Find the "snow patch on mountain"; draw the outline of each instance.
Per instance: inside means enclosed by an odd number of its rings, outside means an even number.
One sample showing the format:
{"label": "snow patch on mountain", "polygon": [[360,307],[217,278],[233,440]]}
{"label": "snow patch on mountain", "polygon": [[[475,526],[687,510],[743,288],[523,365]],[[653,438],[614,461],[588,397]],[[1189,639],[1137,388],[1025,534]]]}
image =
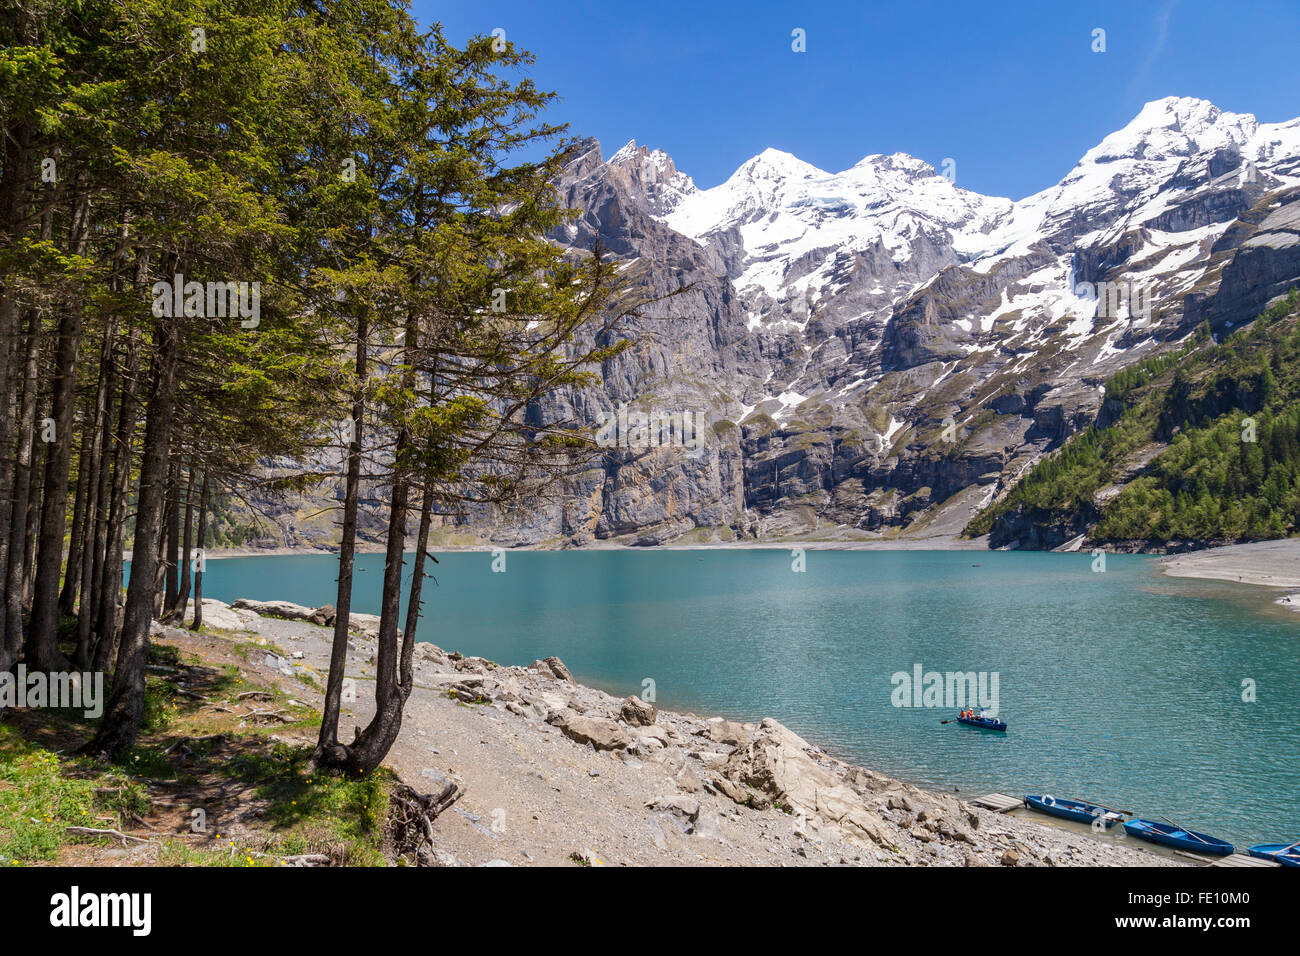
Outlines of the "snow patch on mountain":
{"label": "snow patch on mountain", "polygon": [[[737,233],[744,255],[743,269],[735,280],[738,290],[756,289],[773,299],[822,294],[834,286],[833,276],[848,254],[880,247],[895,261],[907,262],[917,241],[929,236],[947,246],[969,233],[978,234],[993,227],[1011,210],[1011,200],[987,197],[959,188],[924,162],[901,153],[868,156],[848,170],[831,174],[780,150],[769,149],[743,164],[724,184],[685,196],[673,211],[660,217],[667,225],[704,245],[726,233]],[[788,278],[792,263],[810,256],[818,258],[818,264],[801,277]]]}

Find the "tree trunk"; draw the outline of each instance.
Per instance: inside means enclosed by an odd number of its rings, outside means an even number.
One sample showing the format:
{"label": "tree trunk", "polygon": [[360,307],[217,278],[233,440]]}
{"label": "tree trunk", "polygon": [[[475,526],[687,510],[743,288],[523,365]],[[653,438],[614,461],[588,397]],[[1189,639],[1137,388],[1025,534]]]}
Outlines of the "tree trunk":
{"label": "tree trunk", "polygon": [[[47,449],[43,499],[31,617],[25,655],[30,666],[36,670],[59,671],[67,669],[67,661],[58,645],[58,607],[59,577],[63,562],[63,546],[75,405],[76,368],[82,325],[83,307],[81,302],[73,302],[64,308],[58,327],[51,415],[55,430],[54,440]],[[89,201],[83,198],[77,203],[72,230],[72,244],[78,255],[84,252],[89,229]]]}
{"label": "tree trunk", "polygon": [[38,437],[33,440],[28,503],[25,519],[24,546],[23,556],[20,572],[22,576],[21,597],[21,604],[24,611],[29,613],[32,603],[35,572],[35,555],[43,490],[43,483],[36,479],[44,474],[48,445]]}
{"label": "tree trunk", "polygon": [[88,465],[93,454],[91,447],[95,437],[94,429],[91,425],[91,414],[87,413],[83,425],[81,446],[77,458],[78,478],[75,486],[73,520],[70,531],[67,567],[58,601],[59,615],[63,617],[73,613],[81,580],[80,573],[73,573],[73,569],[80,569],[86,516],[85,512],[90,469]]}
{"label": "tree trunk", "polygon": [[191,558],[193,547],[192,531],[194,483],[194,469],[190,467],[187,478],[181,538],[182,543],[180,557],[180,579],[176,596],[167,619],[170,623],[183,623],[187,604],[189,600],[191,583]]}
{"label": "tree trunk", "polygon": [[116,325],[109,321],[101,351],[100,374],[96,389],[92,433],[93,439],[87,483],[87,499],[85,509],[84,541],[81,548],[82,561],[78,568],[69,556],[67,576],[73,576],[75,566],[81,579],[81,599],[77,617],[77,648],[75,662],[80,669],[89,666],[92,656],[92,638],[93,630],[95,565],[100,556],[97,546],[97,533],[106,504],[101,474],[104,470],[105,436],[108,430],[108,411],[112,345]]}
{"label": "tree trunk", "polygon": [[[16,323],[16,304],[14,297],[0,290],[0,586],[7,583],[11,535],[13,524],[13,491],[15,464],[13,419],[20,417],[21,411],[11,394],[16,377],[13,366],[21,352]],[[11,670],[21,651],[22,636],[20,632],[10,636],[7,620],[6,601],[0,598],[0,672]]]}
{"label": "tree trunk", "polygon": [[[94,657],[94,670],[109,673],[116,659],[122,600],[123,554],[125,539],[125,524],[138,406],[137,388],[141,349],[141,334],[138,328],[132,330],[128,342],[115,440],[112,486],[103,568],[99,589],[99,603],[96,612],[95,632],[98,636]],[[143,256],[137,263],[137,278],[141,276],[147,262]]]}
{"label": "tree trunk", "polygon": [[146,663],[156,578],[160,562],[160,535],[165,503],[170,442],[175,410],[174,384],[178,359],[177,320],[167,316],[159,320],[154,365],[146,418],[146,428],[140,472],[137,512],[130,576],[111,693],[100,728],[85,750],[119,757],[136,741],[143,713]]}
{"label": "tree trunk", "polygon": [[[409,494],[409,482],[398,465],[392,485],[381,607],[375,682],[375,714],[365,728],[356,734],[354,741],[347,746],[343,769],[350,774],[359,775],[367,773],[378,767],[400,733],[404,705],[410,691],[409,677],[404,681],[400,666],[407,655],[398,626],[400,614],[400,595]],[[399,430],[396,452],[399,459],[407,444],[404,428]]]}
{"label": "tree trunk", "polygon": [[416,642],[415,636],[421,614],[422,602],[422,588],[425,575],[426,560],[431,557],[427,552],[432,516],[432,496],[426,488],[422,501],[411,589],[409,596],[405,623],[401,665],[403,683],[409,686],[413,678],[412,671],[413,650]]}
{"label": "tree trunk", "polygon": [[11,655],[16,659],[23,642],[23,602],[25,567],[29,526],[28,515],[32,479],[37,397],[37,379],[39,362],[40,314],[34,309],[30,310],[23,362],[23,377],[17,453],[14,463],[14,480],[9,540],[9,555],[13,557],[6,570],[4,611],[6,620],[6,637]]}
{"label": "tree trunk", "polygon": [[[108,399],[102,424],[96,481],[96,518],[93,528],[89,529],[92,535],[89,545],[92,549],[92,559],[89,565],[90,579],[83,587],[79,613],[89,620],[89,645],[92,652],[101,635],[94,629],[101,601],[100,589],[107,557],[109,510],[112,490],[110,461],[112,450],[112,428],[117,372],[109,356]],[[89,666],[92,661],[88,660],[84,663]]]}
{"label": "tree trunk", "polygon": [[[381,596],[375,687],[375,713],[365,728],[357,733],[352,743],[344,746],[337,744],[324,758],[348,773],[358,775],[369,773],[379,766],[400,733],[404,706],[411,689],[411,648],[399,630],[401,587],[408,511],[411,486],[409,456],[411,430],[404,421],[398,427],[395,445],[384,575]],[[414,384],[415,353],[419,328],[412,319],[407,322],[404,384],[409,390]]]}
{"label": "tree trunk", "polygon": [[[0,502],[0,583],[6,588],[6,600],[0,610],[0,671],[9,669],[18,657],[22,643],[21,618],[14,630],[7,614],[11,563],[20,563],[22,550],[12,551],[16,527],[25,526],[25,506],[19,507],[11,495],[15,487],[17,465],[15,447],[24,447],[21,427],[15,432],[15,415],[19,415],[18,383],[23,355],[19,344],[23,311],[16,294],[0,275],[0,496],[5,496]],[[28,117],[14,113],[7,115],[3,133],[3,160],[0,164],[0,234],[12,242],[24,234],[28,192],[37,177],[34,146],[36,126]],[[25,6],[19,8],[13,36],[24,44],[35,41],[35,30],[32,11]]]}
{"label": "tree trunk", "polygon": [[202,602],[202,588],[206,557],[206,543],[209,490],[209,475],[205,469],[201,485],[199,505],[198,526],[196,538],[199,554],[194,573],[194,617],[189,629],[197,631],[201,628],[203,615]]}
{"label": "tree trunk", "polygon": [[340,767],[348,754],[338,741],[341,697],[345,674],[354,567],[365,405],[364,390],[368,375],[368,321],[364,314],[357,321],[355,370],[356,389],[351,416],[351,437],[345,483],[336,602],[336,615],[319,738],[313,760],[318,766]]}
{"label": "tree trunk", "polygon": [[165,515],[165,589],[155,601],[155,617],[161,617],[163,610],[174,607],[178,586],[179,544],[179,462],[174,459],[169,464],[167,486],[167,501]]}

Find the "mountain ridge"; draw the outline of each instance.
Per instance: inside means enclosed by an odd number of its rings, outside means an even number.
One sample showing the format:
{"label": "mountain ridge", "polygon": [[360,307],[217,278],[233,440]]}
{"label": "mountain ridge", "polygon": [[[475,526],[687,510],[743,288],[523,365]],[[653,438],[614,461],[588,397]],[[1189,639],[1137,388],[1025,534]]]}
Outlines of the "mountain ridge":
{"label": "mountain ridge", "polygon": [[447,532],[508,544],[561,547],[604,541],[629,544],[954,535],[1042,457],[1102,414],[1104,381],[1126,365],[1176,347],[1204,321],[1218,335],[1252,319],[1300,278],[1300,119],[1267,125],[1194,98],[1170,97],[1147,104],[1127,125],[1103,138],[1055,185],[1017,201],[965,191],[929,164],[905,154],[869,154],[847,170],[829,174],[781,150],[765,149],[719,185],[703,190],[663,152],[631,141],[606,159],[594,138],[574,145],[559,182],[560,202],[578,215],[551,238],[578,249],[598,243],[617,259],[634,293],[653,300],[689,286],[630,327],[636,346],[601,368],[602,386],[553,396],[528,412],[539,421],[601,422],[622,407],[690,413],[705,424],[703,453],[690,458],[675,448],[614,448],[558,490],[555,500],[449,518]]}

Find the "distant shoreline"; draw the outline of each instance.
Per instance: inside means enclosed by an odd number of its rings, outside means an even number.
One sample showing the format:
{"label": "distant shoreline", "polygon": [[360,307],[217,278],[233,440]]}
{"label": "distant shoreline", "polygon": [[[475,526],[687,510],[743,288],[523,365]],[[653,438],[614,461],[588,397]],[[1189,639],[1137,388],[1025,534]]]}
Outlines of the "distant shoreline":
{"label": "distant shoreline", "polygon": [[[600,542],[573,548],[552,548],[533,545],[510,545],[487,542],[468,545],[431,544],[429,550],[433,552],[490,552],[497,549],[516,552],[613,551],[646,552],[662,551],[769,550],[787,551],[800,548],[841,551],[877,550],[882,551],[987,551],[987,537],[972,539],[959,539],[948,537],[866,540],[861,541],[797,539],[782,541],[683,543],[641,546],[615,542]],[[312,546],[270,548],[238,547],[207,548],[206,557],[211,560],[242,557],[307,555],[337,555],[339,550]],[[383,553],[386,545],[373,542],[357,542],[356,553]],[[125,550],[124,560],[131,561],[131,550]],[[409,546],[405,550],[409,552],[415,549]]]}
{"label": "distant shoreline", "polygon": [[1164,574],[1175,577],[1210,579],[1279,589],[1286,591],[1275,603],[1300,612],[1300,537],[1218,547],[1166,557],[1160,561]]}
{"label": "distant shoreline", "polygon": [[[1277,604],[1300,612],[1300,537],[1222,546],[1158,557],[1163,574],[1173,577],[1205,579],[1273,588],[1286,592],[1277,599]],[[497,548],[515,552],[604,551],[650,552],[659,551],[775,550],[786,551],[800,548],[836,551],[987,551],[987,538],[959,539],[950,536],[870,541],[813,540],[689,543],[640,546],[604,541],[579,548],[558,549],[528,545],[510,546],[488,543],[465,545],[433,544],[431,552],[490,552]],[[205,556],[210,560],[267,556],[337,555],[339,551],[320,547],[302,546],[269,548],[239,547],[208,548]],[[382,543],[364,542],[357,544],[357,554],[383,553],[386,547]],[[129,562],[132,553],[126,550],[123,558]]]}

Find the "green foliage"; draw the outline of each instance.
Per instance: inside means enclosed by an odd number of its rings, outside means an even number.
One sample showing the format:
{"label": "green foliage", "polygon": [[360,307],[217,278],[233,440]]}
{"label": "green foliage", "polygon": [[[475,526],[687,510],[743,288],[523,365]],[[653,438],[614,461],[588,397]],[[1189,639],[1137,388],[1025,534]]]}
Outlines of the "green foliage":
{"label": "green foliage", "polygon": [[310,768],[311,748],[277,744],[268,752],[260,750],[240,755],[222,765],[222,772],[231,778],[255,784],[258,796],[268,801],[266,817],[278,834],[276,851],[285,854],[317,851],[325,844],[335,849],[343,847],[350,865],[383,865],[381,849],[384,824],[387,816],[392,775],[383,769],[355,777],[329,774]]}
{"label": "green foliage", "polygon": [[116,820],[143,812],[147,805],[143,788],[116,771],[104,771],[88,760],[71,761],[26,741],[11,727],[0,724],[0,865],[55,860],[61,847],[71,841],[66,829],[69,825],[101,829],[117,825],[103,822],[106,815]]}

